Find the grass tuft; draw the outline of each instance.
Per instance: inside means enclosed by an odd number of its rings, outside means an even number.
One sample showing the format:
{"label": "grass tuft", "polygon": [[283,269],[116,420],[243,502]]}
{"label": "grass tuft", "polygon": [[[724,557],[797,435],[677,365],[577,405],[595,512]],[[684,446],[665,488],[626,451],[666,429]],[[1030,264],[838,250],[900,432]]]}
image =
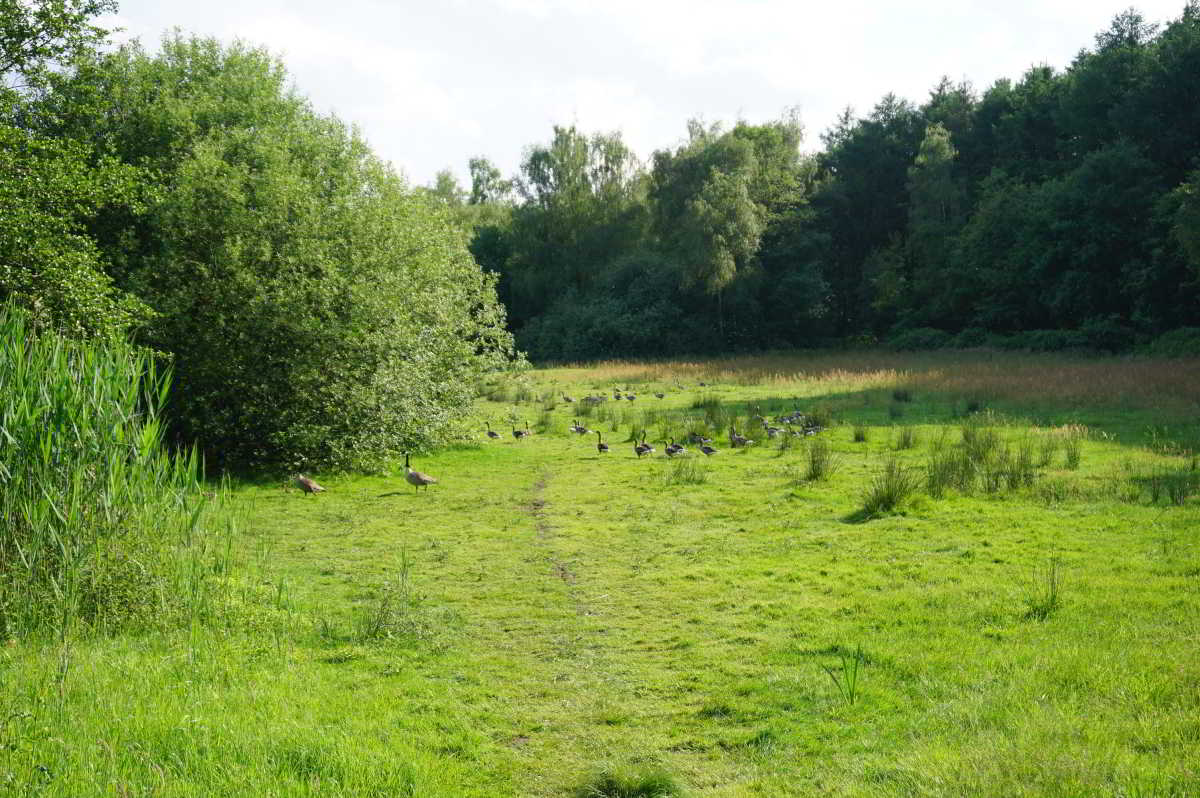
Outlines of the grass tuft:
{"label": "grass tuft", "polygon": [[680,794],[679,788],[673,777],[662,769],[653,768],[649,769],[631,769],[621,770],[607,769],[591,777],[574,791],[575,798],[663,798]]}
{"label": "grass tuft", "polygon": [[864,497],[863,512],[870,517],[893,511],[904,503],[906,499],[916,491],[920,483],[918,475],[900,465],[899,461],[891,457],[882,469],[872,480]]}
{"label": "grass tuft", "polygon": [[1035,580],[1035,592],[1026,599],[1028,608],[1023,617],[1027,620],[1045,621],[1061,608],[1062,604],[1061,591],[1060,564],[1058,558],[1051,558],[1045,569],[1037,574]]}
{"label": "grass tuft", "polygon": [[845,651],[840,651],[840,666],[836,669],[829,666],[822,666],[833,682],[840,695],[847,705],[853,705],[857,700],[859,693],[858,688],[859,670],[865,659],[860,644],[853,652]]}
{"label": "grass tuft", "polygon": [[708,482],[708,470],[704,462],[694,457],[684,456],[677,456],[670,464],[669,470],[666,472],[664,480],[666,485],[704,484]]}
{"label": "grass tuft", "polygon": [[809,481],[817,481],[827,479],[834,474],[840,465],[840,461],[832,451],[831,447],[826,439],[818,437],[813,439],[807,448],[807,467],[804,478]]}
{"label": "grass tuft", "polygon": [[906,426],[899,428],[896,436],[893,441],[893,448],[897,450],[913,449],[918,442],[918,437],[916,429],[910,426]]}

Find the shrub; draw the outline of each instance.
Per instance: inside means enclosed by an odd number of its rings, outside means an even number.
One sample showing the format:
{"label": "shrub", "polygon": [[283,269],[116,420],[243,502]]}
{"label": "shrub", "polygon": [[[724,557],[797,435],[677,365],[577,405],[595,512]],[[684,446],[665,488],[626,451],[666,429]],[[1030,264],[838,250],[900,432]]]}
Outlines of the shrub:
{"label": "shrub", "polygon": [[170,417],[181,440],[200,441],[210,460],[247,465],[274,463],[296,468],[317,464],[373,468],[401,449],[427,447],[450,438],[455,422],[470,411],[472,385],[485,372],[506,365],[512,344],[492,277],[479,270],[445,207],[407,186],[403,178],[372,154],[358,134],[336,118],[320,116],[290,89],[283,65],[262,50],[176,34],[153,57],[132,43],[87,65],[84,85],[63,85],[65,103],[75,90],[90,95],[70,116],[71,134],[103,142],[124,162],[143,166],[152,202],[143,214],[99,230],[100,249],[121,265],[119,287],[132,292],[158,313],[140,341],[173,356],[176,377]]}
{"label": "shrub", "polygon": [[1146,346],[1144,350],[1146,354],[1162,357],[1193,357],[1200,356],[1200,328],[1194,327],[1184,327],[1163,334]]}
{"label": "shrub", "polygon": [[954,338],[952,344],[954,348],[964,349],[980,347],[989,345],[991,343],[988,332],[980,328],[967,328],[958,333]]}
{"label": "shrub", "polygon": [[888,348],[899,351],[916,350],[929,350],[946,348],[952,343],[953,339],[951,335],[943,331],[931,328],[915,328],[900,332],[890,337],[887,341]]}

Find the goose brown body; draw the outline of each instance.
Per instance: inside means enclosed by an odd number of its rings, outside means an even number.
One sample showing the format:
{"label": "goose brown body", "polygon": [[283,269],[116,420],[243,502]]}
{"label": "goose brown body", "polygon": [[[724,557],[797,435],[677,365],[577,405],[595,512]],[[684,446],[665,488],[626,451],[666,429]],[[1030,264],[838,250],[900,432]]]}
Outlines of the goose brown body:
{"label": "goose brown body", "polygon": [[416,491],[421,487],[428,487],[429,485],[437,483],[437,479],[411,468],[409,460],[409,455],[406,451],[405,456],[405,475],[406,481],[413,486]]}
{"label": "goose brown body", "polygon": [[313,480],[302,474],[297,474],[294,478],[295,483],[303,492],[313,494],[327,490]]}

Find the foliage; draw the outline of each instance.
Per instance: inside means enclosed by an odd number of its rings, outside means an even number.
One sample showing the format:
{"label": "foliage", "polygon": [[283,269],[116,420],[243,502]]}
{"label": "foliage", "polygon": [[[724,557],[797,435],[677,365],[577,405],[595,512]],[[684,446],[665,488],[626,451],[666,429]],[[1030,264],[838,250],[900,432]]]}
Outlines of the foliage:
{"label": "foliage", "polygon": [[[75,337],[115,337],[148,317],[148,307],[114,286],[105,269],[105,259],[87,232],[87,224],[106,206],[137,208],[136,171],[106,158],[93,167],[88,146],[67,140],[42,136],[0,120],[0,298],[12,298],[31,312],[34,326],[55,329]],[[19,106],[15,100],[8,104],[0,97],[0,117],[8,117]]]}
{"label": "foliage", "polygon": [[[477,226],[473,252],[498,273],[514,326],[534,357],[558,359],[565,318],[609,301],[604,276],[624,260],[651,252],[670,265],[677,286],[660,280],[656,299],[705,309],[716,322],[712,336],[663,339],[659,348],[674,353],[817,345],[826,340],[891,339],[907,346],[1124,351],[1173,328],[1200,324],[1195,158],[1200,126],[1200,13],[1192,1],[1178,19],[1157,27],[1132,10],[1121,13],[1065,70],[1042,64],[980,91],[942,77],[920,107],[889,93],[861,118],[848,109],[822,137],[823,150],[812,157],[799,154],[800,123],[793,112],[765,125],[690,123],[684,143],[654,153],[646,170],[624,158],[617,172],[630,190],[604,198],[584,179],[602,136],[590,138],[573,129],[556,128],[552,145],[531,148],[519,184],[525,187],[510,222]],[[633,335],[626,350],[618,339],[603,354],[645,355],[651,350]],[[480,186],[502,183],[490,164],[479,164]]]}
{"label": "foliage", "polygon": [[400,449],[426,447],[446,439],[470,398],[470,385],[484,370],[501,365],[512,350],[491,278],[478,271],[442,200],[409,188],[337,119],[319,116],[289,88],[283,66],[260,49],[175,35],[153,57],[132,44],[83,65],[60,89],[65,133],[111,147],[116,156],[154,175],[158,199],[138,218],[106,218],[95,230],[121,286],[141,297],[159,314],[141,340],[174,356],[178,388],[173,394],[173,420],[184,440],[199,440],[217,462],[374,467]]}
{"label": "foliage", "polygon": [[1147,354],[1163,357],[1193,357],[1200,356],[1200,327],[1185,327],[1163,334],[1148,344],[1145,348]]}
{"label": "foliage", "polygon": [[26,88],[39,80],[48,68],[89,52],[106,37],[107,31],[89,23],[92,18],[117,10],[117,0],[0,0],[0,92],[9,80],[20,80]]}
{"label": "foliage", "polygon": [[216,497],[206,498],[200,485],[200,462],[194,451],[172,455],[163,447],[164,425],[161,413],[170,377],[156,368],[154,358],[117,339],[75,342],[36,328],[32,316],[10,303],[0,307],[0,390],[6,399],[0,409],[0,638],[37,633],[63,635],[78,631],[113,631],[128,626],[150,626],[203,616],[216,596],[215,567],[223,561]]}

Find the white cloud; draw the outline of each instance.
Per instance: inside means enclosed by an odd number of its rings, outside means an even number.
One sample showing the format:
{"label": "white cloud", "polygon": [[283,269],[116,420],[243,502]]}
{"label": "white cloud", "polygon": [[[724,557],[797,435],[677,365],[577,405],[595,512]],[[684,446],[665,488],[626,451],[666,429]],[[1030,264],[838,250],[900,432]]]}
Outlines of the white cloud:
{"label": "white cloud", "polygon": [[[919,104],[942,75],[971,80],[980,91],[1002,76],[1018,79],[1029,66],[1046,62],[1063,69],[1130,0],[1016,0],[1001,5],[990,0],[850,0],[820,4],[781,0],[613,0],[601,3],[560,0],[451,0],[437,5],[420,0],[345,0],[336,4],[311,0],[212,0],[203,4],[124,0],[118,22],[151,47],[169,26],[228,40],[239,37],[282,55],[299,87],[319,110],[332,110],[360,127],[377,151],[422,183],[447,165],[465,176],[467,158],[485,154],[508,172],[516,169],[524,146],[549,139],[552,124],[576,123],[586,131],[619,129],[643,156],[681,140],[687,118],[763,120],[776,117],[787,107],[800,105],[810,147],[846,104],[865,114],[888,90]],[[1137,4],[1149,20],[1164,21],[1181,13],[1183,0],[1148,0]]]}

